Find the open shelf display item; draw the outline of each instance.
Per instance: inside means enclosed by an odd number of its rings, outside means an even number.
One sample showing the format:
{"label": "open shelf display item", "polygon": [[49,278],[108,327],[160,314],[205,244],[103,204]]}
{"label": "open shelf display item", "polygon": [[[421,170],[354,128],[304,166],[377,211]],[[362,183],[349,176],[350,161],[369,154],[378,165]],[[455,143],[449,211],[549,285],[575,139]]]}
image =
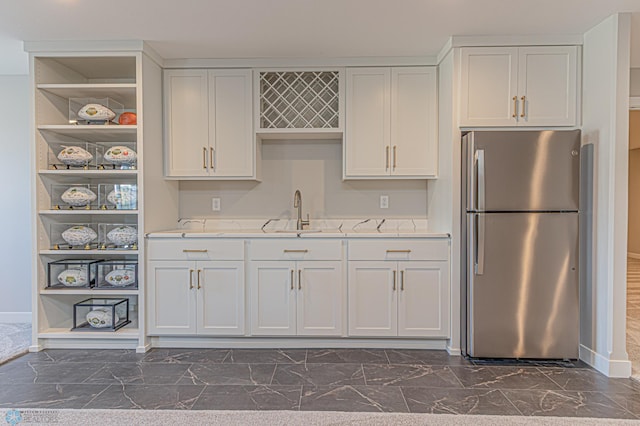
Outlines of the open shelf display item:
{"label": "open shelf display item", "polygon": [[96,264],[97,270],[96,279],[96,288],[107,290],[138,289],[138,262],[134,260],[122,259],[105,260]]}
{"label": "open shelf display item", "polygon": [[96,185],[81,183],[75,183],[73,184],[52,184],[50,193],[51,199],[51,210],[94,210],[98,208],[98,186]]}
{"label": "open shelf display item", "polygon": [[52,250],[97,250],[99,246],[98,243],[98,225],[90,223],[59,223],[55,222],[50,224],[49,240]]}
{"label": "open shelf display item", "polygon": [[138,235],[137,226],[133,224],[129,224],[121,223],[117,224],[113,223],[98,223],[99,235],[99,250],[106,250],[119,249],[124,250],[137,250],[138,246]]}
{"label": "open shelf display item", "polygon": [[131,323],[129,316],[129,300],[126,298],[90,298],[74,304],[73,311],[73,324],[72,331],[115,331]]}
{"label": "open shelf display item", "polygon": [[137,210],[137,185],[133,184],[112,183],[98,184],[98,204],[101,210]]}
{"label": "open shelf display item", "polygon": [[97,142],[75,141],[67,137],[65,141],[52,139],[48,143],[47,169],[52,170],[135,170],[137,163],[136,143],[131,141],[107,141]]}
{"label": "open shelf display item", "polygon": [[96,286],[97,266],[99,260],[93,259],[65,259],[49,262],[47,265],[47,289],[67,289],[90,288]]}
{"label": "open shelf display item", "polygon": [[106,125],[117,124],[116,117],[120,115],[124,112],[124,105],[108,97],[102,98],[82,97],[84,98],[69,98],[69,124],[88,125]]}

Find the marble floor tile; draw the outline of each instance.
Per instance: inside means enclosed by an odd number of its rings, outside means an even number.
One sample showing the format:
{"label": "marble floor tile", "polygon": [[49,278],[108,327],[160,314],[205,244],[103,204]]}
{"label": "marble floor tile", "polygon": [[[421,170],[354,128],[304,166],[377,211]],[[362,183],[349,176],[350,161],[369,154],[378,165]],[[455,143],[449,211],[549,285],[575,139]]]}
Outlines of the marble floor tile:
{"label": "marble floor tile", "polygon": [[380,386],[413,386],[430,387],[453,388],[461,388],[462,386],[448,366],[407,365],[363,365],[364,374],[367,385]]}
{"label": "marble floor tile", "polygon": [[83,407],[95,397],[106,389],[109,385],[69,384],[29,384],[0,385],[0,407],[5,408],[13,408],[17,407],[24,408],[79,409]]}
{"label": "marble floor tile", "polygon": [[557,369],[559,368],[546,369],[540,368],[541,371],[564,390],[579,391],[596,391],[607,392],[630,393],[640,393],[640,383],[631,379],[609,378],[599,372],[592,369]]}
{"label": "marble floor tile", "polygon": [[346,385],[335,387],[336,386],[303,387],[300,410],[309,411],[339,411],[362,412],[409,412],[399,387],[373,386],[352,386]]}
{"label": "marble floor tile", "polygon": [[188,368],[183,377],[179,380],[178,384],[220,385],[270,385],[276,366],[275,364],[194,364]]}
{"label": "marble floor tile", "polygon": [[186,364],[199,363],[220,363],[224,362],[230,357],[231,349],[153,349],[146,354],[141,362],[150,363],[154,362],[165,363],[182,363]]}
{"label": "marble floor tile", "polygon": [[361,364],[333,364],[278,364],[272,380],[272,385],[297,385],[320,386],[364,385],[365,383]]}
{"label": "marble floor tile", "polygon": [[385,350],[390,364],[401,364],[424,365],[471,365],[471,362],[460,356],[450,356],[445,350],[430,350],[408,349],[388,349]]}
{"label": "marble floor tile", "polygon": [[206,386],[206,387],[192,408],[195,410],[298,410],[300,401],[301,386],[267,386],[263,385],[253,386],[221,385]]}
{"label": "marble floor tile", "polygon": [[537,368],[525,367],[482,367],[478,366],[464,367],[460,367],[452,366],[451,369],[465,388],[520,389],[561,390],[560,386],[551,380]]}
{"label": "marble floor tile", "polygon": [[44,350],[39,352],[29,353],[23,355],[18,358],[11,360],[11,363],[42,362],[55,362],[54,358],[50,355],[48,350]]}
{"label": "marble floor tile", "polygon": [[42,384],[46,383],[53,384],[69,384],[74,383],[79,384],[83,382],[92,375],[102,368],[103,364],[95,363],[71,363],[61,364],[48,362],[40,363],[14,363],[10,362],[0,366],[0,385],[15,384],[20,383],[25,384],[29,383]]}
{"label": "marble floor tile", "polygon": [[481,415],[521,415],[515,407],[503,394],[499,389],[454,389],[411,387],[401,387],[404,396],[410,411],[416,413]]}
{"label": "marble floor tile", "polygon": [[115,349],[99,349],[93,350],[71,349],[49,349],[44,351],[43,356],[52,358],[55,362],[62,363],[89,363],[120,362],[137,362],[143,359],[145,355],[137,353],[133,350]]}
{"label": "marble floor tile", "polygon": [[308,349],[306,363],[347,363],[370,364],[389,364],[385,351],[386,350],[379,349]]}
{"label": "marble floor tile", "polygon": [[149,363],[107,363],[94,374],[84,381],[84,383],[111,384],[164,385],[162,384],[172,385],[177,383],[187,371],[191,365],[189,364],[171,364]]}
{"label": "marble floor tile", "polygon": [[204,386],[190,385],[110,385],[106,390],[84,406],[84,408],[99,409],[144,409],[148,410],[169,409],[178,410],[187,409],[191,409],[198,398],[204,389]]}
{"label": "marble floor tile", "polygon": [[606,396],[631,413],[640,418],[640,393],[636,392],[637,393],[605,393]]}
{"label": "marble floor tile", "polygon": [[286,364],[296,364],[305,362],[307,350],[305,349],[232,349],[229,357],[226,358],[224,362],[239,363],[253,363]]}
{"label": "marble floor tile", "polygon": [[584,392],[541,390],[502,390],[505,395],[518,409],[525,416],[557,416],[609,418],[636,418],[632,414],[600,392]]}

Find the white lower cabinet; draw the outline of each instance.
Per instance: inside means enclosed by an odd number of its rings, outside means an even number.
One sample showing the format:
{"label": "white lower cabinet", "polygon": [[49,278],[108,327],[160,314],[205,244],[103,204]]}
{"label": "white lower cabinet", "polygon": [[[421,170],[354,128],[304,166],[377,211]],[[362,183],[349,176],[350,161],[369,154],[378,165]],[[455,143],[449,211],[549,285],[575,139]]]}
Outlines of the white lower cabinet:
{"label": "white lower cabinet", "polygon": [[312,336],[340,336],[343,332],[343,285],[341,261],[251,261],[250,266],[250,285],[251,335],[285,336],[289,335]]}
{"label": "white lower cabinet", "polygon": [[447,261],[350,261],[348,273],[348,305],[349,335],[354,336],[386,337],[390,336],[407,337],[448,337],[448,307],[449,299],[448,290],[449,274]]}
{"label": "white lower cabinet", "polygon": [[148,270],[149,300],[149,335],[244,335],[244,261],[150,261]]}

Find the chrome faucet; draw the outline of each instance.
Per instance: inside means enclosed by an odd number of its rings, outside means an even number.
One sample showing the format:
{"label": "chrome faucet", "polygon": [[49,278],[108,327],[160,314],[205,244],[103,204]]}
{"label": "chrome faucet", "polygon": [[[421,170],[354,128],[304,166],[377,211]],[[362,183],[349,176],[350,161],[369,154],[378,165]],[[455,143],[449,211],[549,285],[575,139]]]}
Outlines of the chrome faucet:
{"label": "chrome faucet", "polygon": [[307,220],[302,220],[302,203],[301,194],[300,190],[296,190],[294,196],[294,208],[298,209],[297,215],[297,219],[296,230],[303,230],[305,225],[308,226],[310,223],[309,218],[309,214],[307,214]]}

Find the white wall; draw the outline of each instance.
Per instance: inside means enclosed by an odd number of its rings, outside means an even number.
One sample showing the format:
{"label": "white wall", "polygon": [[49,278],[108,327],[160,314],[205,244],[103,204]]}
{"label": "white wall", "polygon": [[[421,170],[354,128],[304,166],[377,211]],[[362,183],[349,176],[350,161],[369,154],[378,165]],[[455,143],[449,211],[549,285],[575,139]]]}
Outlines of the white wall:
{"label": "white wall", "polygon": [[[293,206],[293,196],[296,189],[301,189],[304,215],[310,213],[311,218],[359,218],[363,217],[386,218],[427,218],[427,184],[425,180],[400,180],[394,181],[372,180],[342,180],[342,145],[336,142],[300,141],[296,142],[265,142],[262,147],[262,182],[224,181],[180,181],[180,218],[205,217],[232,218],[292,218],[297,214]],[[389,195],[389,209],[379,209],[379,195]],[[221,212],[212,212],[212,197],[221,197]]]}
{"label": "white wall", "polygon": [[580,358],[607,375],[615,377],[628,377],[632,371],[625,347],[627,221],[628,159],[628,117],[630,34],[630,14],[612,15],[585,34],[583,50],[583,142],[593,144],[595,153],[594,168],[593,249],[592,280],[587,285],[587,293],[582,295],[581,341]]}
{"label": "white wall", "polygon": [[0,322],[30,321],[31,301],[31,247],[30,176],[29,94],[29,83],[28,76],[10,75],[12,76],[0,76],[0,144],[2,151],[0,158],[0,181],[2,185],[3,206],[1,216],[3,225],[2,240],[0,246],[0,270],[3,271],[0,281]]}
{"label": "white wall", "polygon": [[[630,73],[630,96],[640,97],[640,68],[631,68]],[[638,46],[639,51],[640,50],[640,46]]]}

